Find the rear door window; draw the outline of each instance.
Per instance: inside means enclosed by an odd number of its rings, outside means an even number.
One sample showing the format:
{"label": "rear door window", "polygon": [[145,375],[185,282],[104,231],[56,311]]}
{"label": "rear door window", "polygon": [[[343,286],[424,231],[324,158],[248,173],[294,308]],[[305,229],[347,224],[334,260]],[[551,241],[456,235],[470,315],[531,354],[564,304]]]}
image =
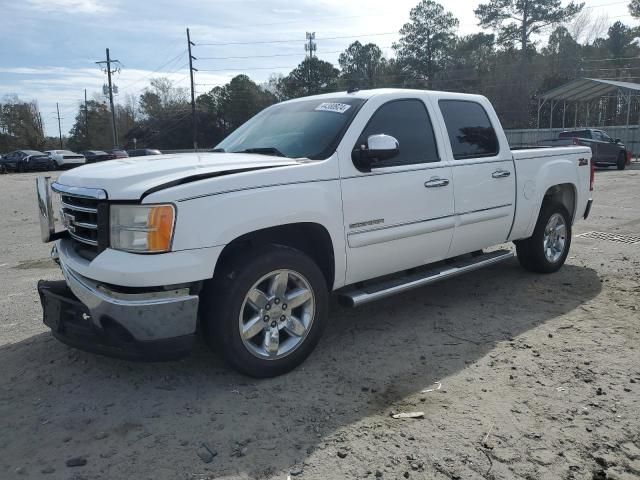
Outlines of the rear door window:
{"label": "rear door window", "polygon": [[453,154],[454,159],[458,160],[471,158],[495,156],[499,153],[499,142],[494,128],[484,108],[478,103],[472,101],[450,100],[440,100],[439,104],[446,126]]}

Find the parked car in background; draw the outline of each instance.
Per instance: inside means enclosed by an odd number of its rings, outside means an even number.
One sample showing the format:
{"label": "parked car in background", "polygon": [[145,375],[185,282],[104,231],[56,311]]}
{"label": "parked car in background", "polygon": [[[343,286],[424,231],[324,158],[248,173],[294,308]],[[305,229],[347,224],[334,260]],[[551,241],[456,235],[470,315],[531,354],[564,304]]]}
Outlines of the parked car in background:
{"label": "parked car in background", "polygon": [[624,144],[618,139],[613,139],[602,130],[594,129],[581,129],[583,130],[565,131],[560,133],[558,139],[550,139],[539,142],[542,145],[554,146],[575,145],[589,146],[592,151],[592,157],[596,165],[605,167],[616,166],[618,170],[624,170],[626,166],[630,163],[631,155]]}
{"label": "parked car in background", "polygon": [[130,158],[131,157],[143,156],[154,155],[160,155],[163,153],[162,152],[156,149],[152,149],[144,148],[145,149],[140,149],[128,150],[127,152]]}
{"label": "parked car in background", "polygon": [[33,150],[17,150],[8,154],[3,157],[2,163],[7,171],[16,171],[21,172],[33,170],[50,170],[55,169],[55,162],[46,154],[42,152]]}
{"label": "parked car in background", "polygon": [[104,151],[94,150],[89,150],[80,152],[86,157],[86,163],[93,163],[115,159],[116,157],[115,155],[108,153]]}
{"label": "parked car in background", "polygon": [[69,168],[73,166],[77,166],[85,164],[86,160],[84,155],[80,154],[67,150],[50,150],[44,152],[54,161],[57,168]]}
{"label": "parked car in background", "polygon": [[110,150],[106,150],[106,153],[113,155],[116,158],[127,158],[129,157],[128,153],[124,150],[118,149],[112,149]]}

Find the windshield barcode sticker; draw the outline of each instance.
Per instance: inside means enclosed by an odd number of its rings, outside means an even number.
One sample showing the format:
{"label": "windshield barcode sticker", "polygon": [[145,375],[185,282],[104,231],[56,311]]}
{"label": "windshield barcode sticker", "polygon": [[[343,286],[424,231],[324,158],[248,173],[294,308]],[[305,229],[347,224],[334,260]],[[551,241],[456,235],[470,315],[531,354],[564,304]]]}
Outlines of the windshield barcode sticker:
{"label": "windshield barcode sticker", "polygon": [[333,112],[342,114],[346,112],[351,106],[351,105],[340,103],[331,102],[333,103],[326,102],[319,105],[314,109],[317,111],[322,111]]}

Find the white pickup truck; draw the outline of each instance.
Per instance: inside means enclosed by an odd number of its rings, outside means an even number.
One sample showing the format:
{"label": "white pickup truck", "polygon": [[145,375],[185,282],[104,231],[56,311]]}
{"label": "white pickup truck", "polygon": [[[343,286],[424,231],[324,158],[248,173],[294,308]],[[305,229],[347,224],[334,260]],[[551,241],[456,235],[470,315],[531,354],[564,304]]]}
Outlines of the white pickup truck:
{"label": "white pickup truck", "polygon": [[[56,241],[52,253],[66,280],[38,284],[46,323],[59,340],[79,348],[129,358],[172,358],[188,353],[198,332],[234,367],[251,376],[264,377],[282,374],[300,364],[314,349],[327,322],[329,292],[333,292],[350,305],[355,306],[508,259],[514,255],[509,249],[482,252],[488,247],[514,241],[520,264],[530,271],[548,273],[561,268],[570,248],[572,223],[589,214],[594,175],[589,147],[538,148],[512,151],[490,102],[482,96],[428,91],[383,89],[304,97],[269,107],[232,133],[211,152],[115,160],[81,167],[62,174],[50,187],[48,178],[38,178],[37,186],[43,242]],[[63,229],[56,228],[52,200],[59,201]]]}

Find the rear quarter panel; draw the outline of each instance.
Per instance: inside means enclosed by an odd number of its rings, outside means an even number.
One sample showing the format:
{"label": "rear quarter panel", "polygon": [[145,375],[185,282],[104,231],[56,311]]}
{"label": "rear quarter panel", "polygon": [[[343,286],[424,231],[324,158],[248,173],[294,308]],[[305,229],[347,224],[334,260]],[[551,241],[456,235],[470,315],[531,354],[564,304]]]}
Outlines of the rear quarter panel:
{"label": "rear quarter panel", "polygon": [[[508,240],[516,240],[530,237],[533,232],[544,197],[548,189],[556,185],[567,184],[573,185],[575,196],[575,207],[572,213],[574,222],[581,216],[585,209],[590,196],[589,186],[590,182],[590,169],[591,149],[587,147],[571,147],[549,148],[518,150],[513,152],[516,167],[517,183],[516,212],[512,231]],[[580,159],[587,161],[586,165],[580,166]]]}

